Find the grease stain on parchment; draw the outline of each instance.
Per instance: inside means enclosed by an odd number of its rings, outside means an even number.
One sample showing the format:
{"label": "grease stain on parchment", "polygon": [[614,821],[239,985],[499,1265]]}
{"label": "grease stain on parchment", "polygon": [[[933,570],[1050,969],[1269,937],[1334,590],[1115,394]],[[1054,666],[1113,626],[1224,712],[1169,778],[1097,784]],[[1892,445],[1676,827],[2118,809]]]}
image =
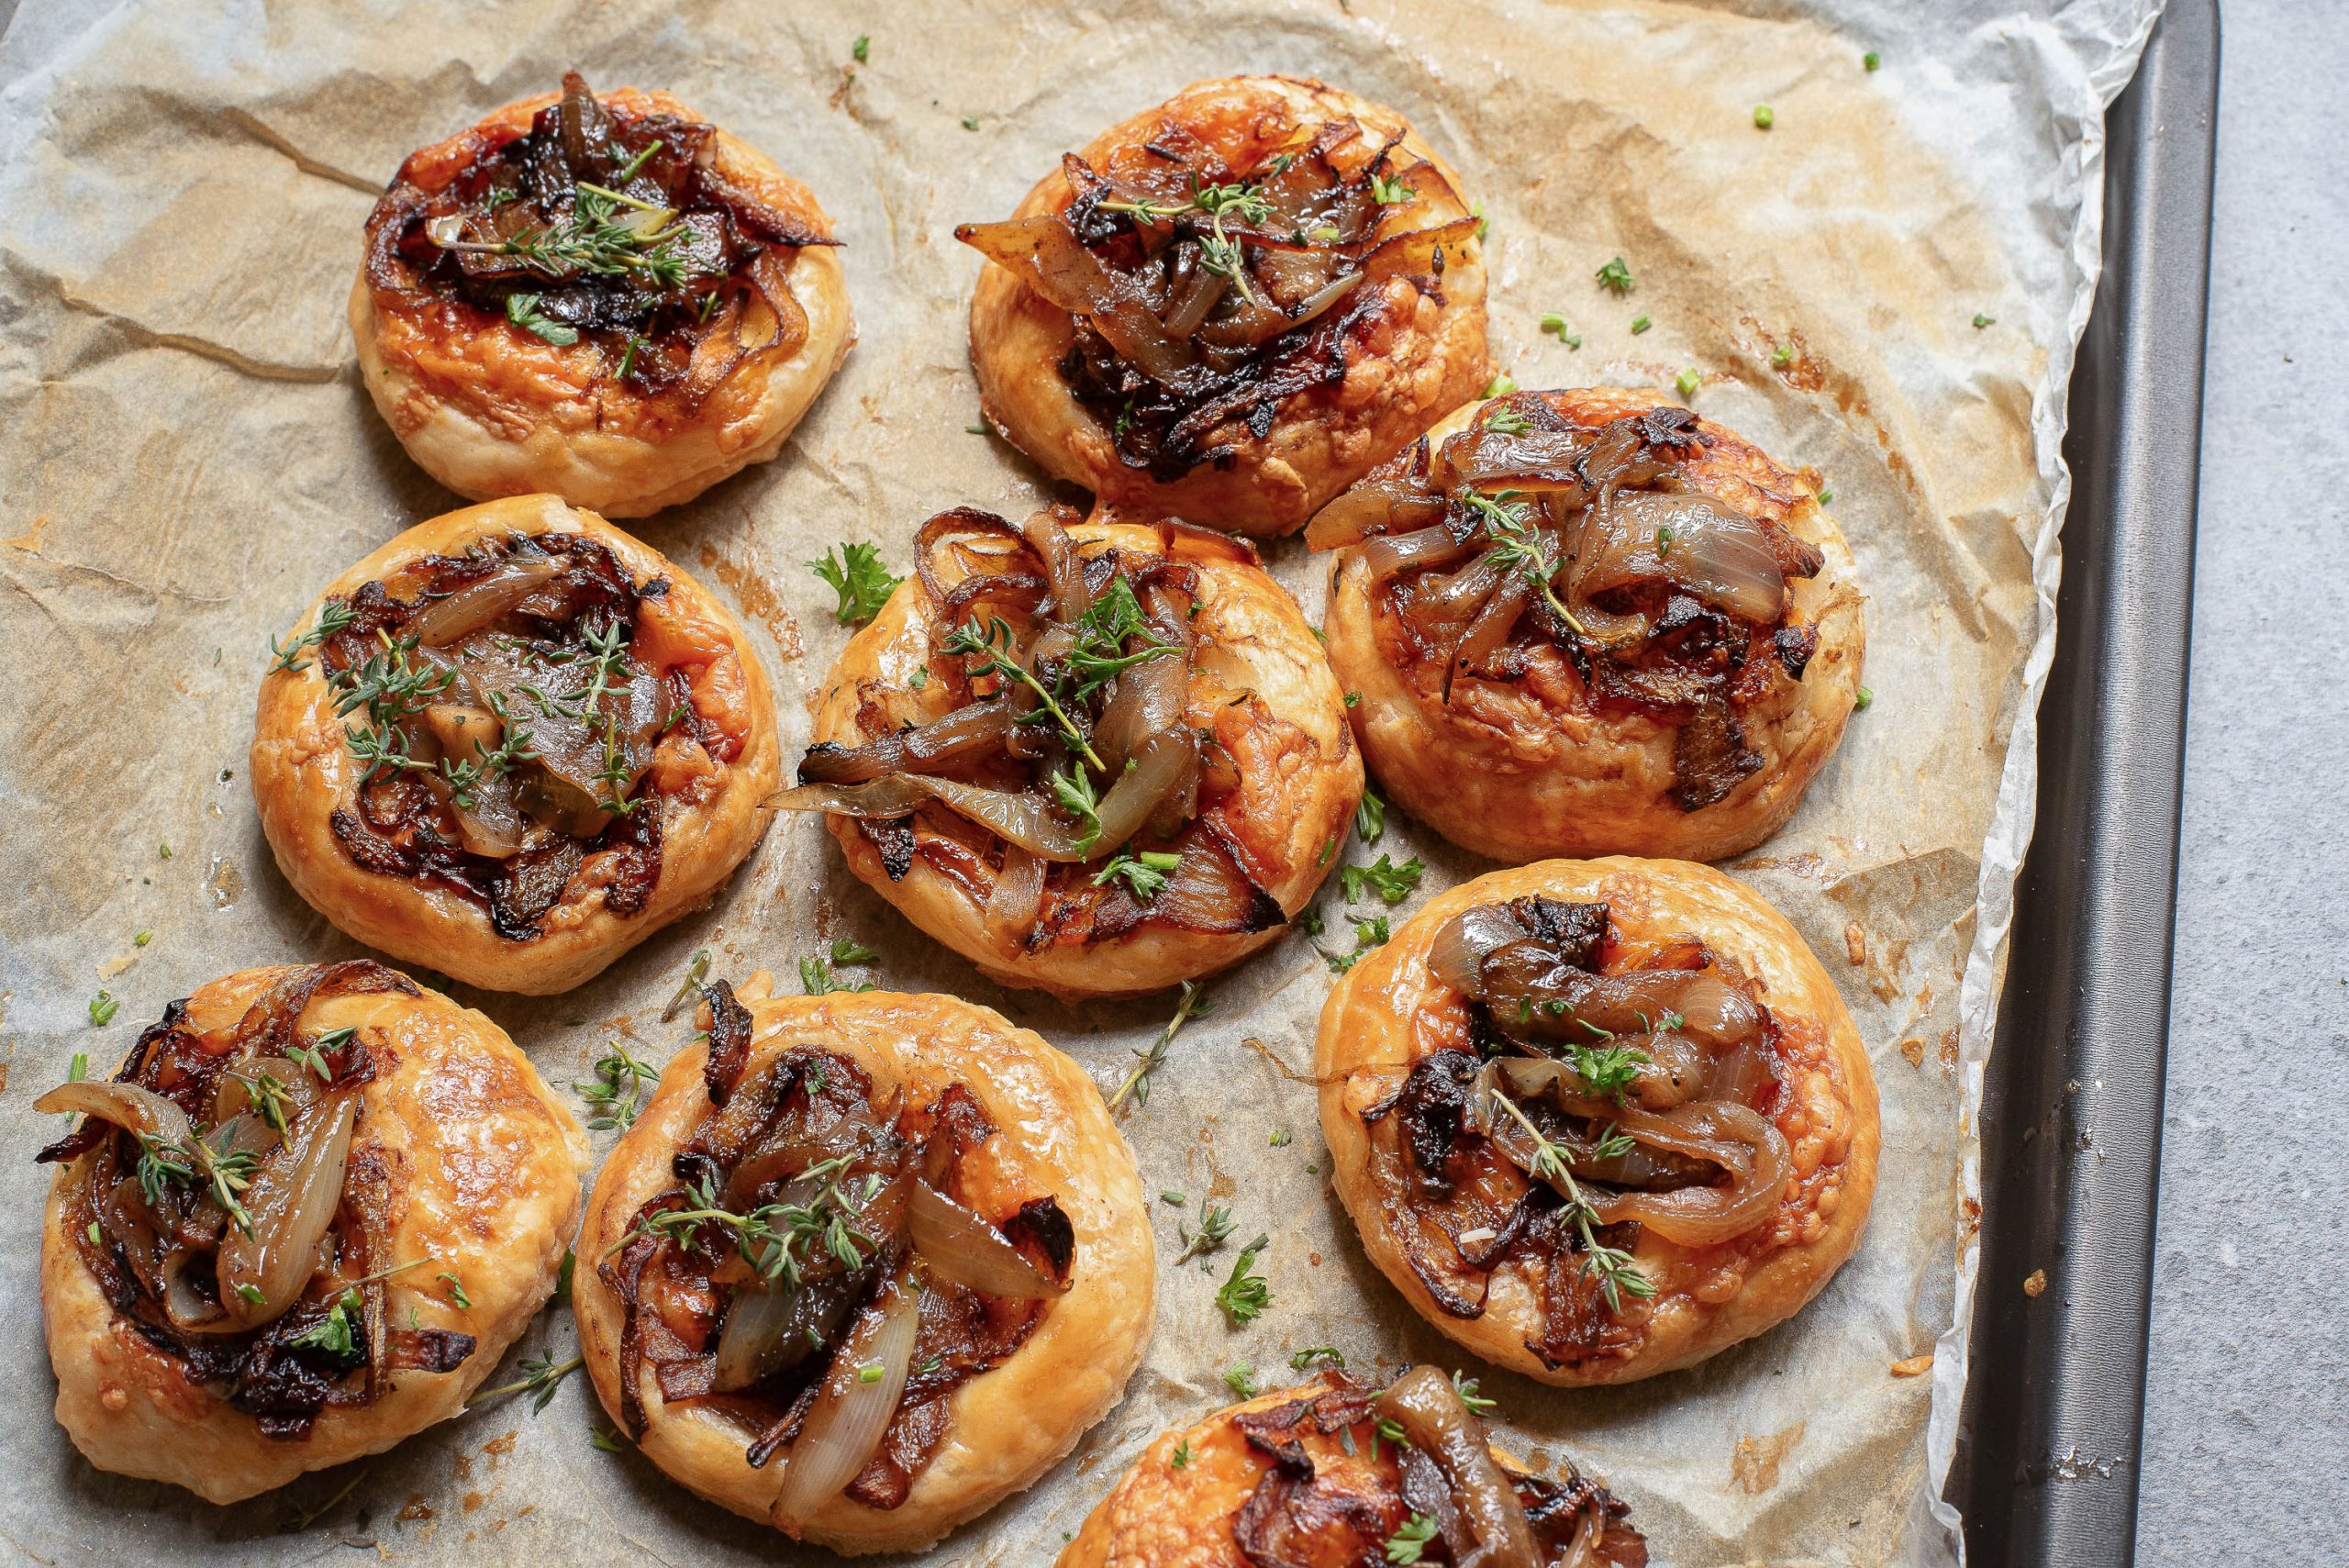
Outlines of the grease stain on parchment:
{"label": "grease stain on parchment", "polygon": [[760,621],[767,629],[785,661],[799,659],[803,651],[802,634],[772,584],[745,563],[730,560],[709,544],[700,545],[697,558],[702,568],[714,575],[732,592],[744,612]]}
{"label": "grease stain on parchment", "polygon": [[1731,1481],[1750,1496],[1761,1496],[1777,1485],[1782,1462],[1802,1440],[1808,1422],[1798,1419],[1791,1426],[1771,1436],[1741,1436],[1737,1442],[1731,1460]]}

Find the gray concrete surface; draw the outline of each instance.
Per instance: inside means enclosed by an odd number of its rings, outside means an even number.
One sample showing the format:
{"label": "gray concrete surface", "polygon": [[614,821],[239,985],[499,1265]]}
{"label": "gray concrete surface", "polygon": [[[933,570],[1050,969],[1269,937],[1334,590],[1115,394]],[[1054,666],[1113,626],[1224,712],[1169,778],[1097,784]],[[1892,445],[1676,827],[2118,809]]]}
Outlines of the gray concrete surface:
{"label": "gray concrete surface", "polygon": [[2349,401],[2349,193],[2339,166],[2343,79],[2349,79],[2349,6],[2337,0],[2225,0],[2215,222],[2182,854],[2138,1549],[2143,1568],[2349,1563],[2349,1299],[2340,1270],[2349,1258],[2349,1150],[2336,1076],[2349,1053],[2349,954],[2337,947],[2349,920],[2349,816],[2331,771],[2349,751],[2343,623],[2349,575],[2349,437],[2338,413]]}

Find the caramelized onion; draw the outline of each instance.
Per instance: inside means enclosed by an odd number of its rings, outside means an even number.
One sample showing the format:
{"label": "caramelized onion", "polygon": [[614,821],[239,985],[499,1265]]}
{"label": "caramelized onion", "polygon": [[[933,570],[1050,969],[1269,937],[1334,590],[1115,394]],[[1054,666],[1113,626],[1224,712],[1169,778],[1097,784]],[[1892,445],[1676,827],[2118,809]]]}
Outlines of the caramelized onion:
{"label": "caramelized onion", "polygon": [[1108,270],[1078,240],[1060,214],[1045,214],[1025,218],[958,226],[954,237],[1014,272],[1054,306],[1085,317],[1123,360],[1161,384],[1173,384],[1194,361],[1188,342],[1170,335],[1130,281]]}
{"label": "caramelized onion", "polygon": [[1088,847],[1089,854],[1107,854],[1120,847],[1143,827],[1163,800],[1181,784],[1186,762],[1196,756],[1197,741],[1189,728],[1177,726],[1146,738],[1128,761],[1125,770],[1102,798],[1097,811],[1101,828],[1097,840]]}
{"label": "caramelized onion", "polygon": [[1189,660],[1174,649],[1134,665],[1117,677],[1116,688],[1094,732],[1094,746],[1108,766],[1117,769],[1148,737],[1180,722],[1189,689]]}
{"label": "caramelized onion", "polygon": [[1776,622],[1784,607],[1786,577],[1765,527],[1722,501],[1699,493],[1673,494],[1647,491],[1613,492],[1593,509],[1601,522],[1597,554],[1584,562],[1576,583],[1580,592],[1591,595],[1639,582],[1664,580],[1711,604],[1760,625]]}
{"label": "caramelized onion", "polygon": [[1068,1286],[1051,1278],[980,1215],[951,1199],[924,1181],[913,1181],[907,1207],[907,1232],[932,1274],[987,1295],[1021,1299],[1041,1299],[1063,1295]]}
{"label": "caramelized onion", "polygon": [[1037,794],[989,788],[952,780],[902,775],[896,781],[910,784],[1013,845],[1048,861],[1063,863],[1082,863],[1097,849],[1106,852],[1110,846],[1087,838]]}
{"label": "caramelized onion", "polygon": [[129,1131],[169,1143],[180,1142],[189,1137],[192,1128],[186,1114],[173,1102],[137,1084],[84,1080],[61,1084],[35,1100],[33,1109],[44,1113],[81,1113],[110,1123]]}
{"label": "caramelized onion", "polygon": [[1432,1459],[1444,1473],[1462,1520],[1475,1538],[1475,1547],[1460,1560],[1463,1568],[1541,1568],[1532,1534],[1513,1485],[1493,1457],[1481,1423],[1467,1410],[1448,1375],[1432,1366],[1415,1366],[1375,1398],[1377,1414],[1399,1424],[1411,1445]]}
{"label": "caramelized onion", "polygon": [[1082,618],[1091,605],[1091,595],[1076,547],[1050,508],[1034,513],[1019,525],[1021,533],[1044,564],[1052,593],[1051,619],[1071,625]]}
{"label": "caramelized onion", "polygon": [[1686,1032],[1716,1047],[1750,1040],[1759,1034],[1763,1020],[1760,1007],[1750,996],[1714,970],[1698,971],[1677,995],[1673,1009],[1683,1015]]}
{"label": "caramelized onion", "polygon": [[931,794],[909,775],[895,774],[860,784],[845,785],[809,784],[776,792],[763,801],[768,807],[785,810],[818,810],[867,819],[901,817],[929,801]]}
{"label": "caramelized onion", "polygon": [[1493,652],[1502,646],[1532,595],[1531,584],[1522,573],[1511,573],[1501,583],[1465,628],[1447,664],[1444,685],[1447,699],[1453,678],[1462,672],[1481,669]]}
{"label": "caramelized onion", "polygon": [[1741,1235],[1765,1222],[1776,1207],[1791,1165],[1791,1150],[1775,1124],[1745,1106],[1709,1099],[1659,1117],[1624,1107],[1613,1113],[1619,1130],[1649,1146],[1720,1163],[1733,1179],[1728,1187],[1690,1186],[1662,1193],[1627,1192],[1609,1197],[1591,1195],[1595,1210],[1604,1221],[1638,1220],[1666,1239],[1688,1246],[1711,1245]]}
{"label": "caramelized onion", "polygon": [[1481,905],[1467,908],[1440,927],[1431,940],[1427,962],[1439,981],[1475,1000],[1486,998],[1480,967],[1486,955],[1508,943],[1527,940],[1530,934],[1504,905]]}
{"label": "caramelized onion", "polygon": [[561,570],[557,561],[544,553],[510,556],[490,573],[444,596],[428,601],[410,621],[407,628],[426,648],[451,644],[496,620]]}
{"label": "caramelized onion", "polygon": [[[1531,1148],[1508,1135],[1514,1118],[1488,1115],[1484,1090],[1519,1095],[1554,1095],[1567,1113],[1612,1126],[1645,1148],[1719,1166],[1730,1178],[1725,1185],[1682,1185],[1669,1191],[1608,1193],[1587,1185],[1582,1192],[1601,1221],[1640,1220],[1666,1240],[1687,1246],[1710,1246],[1752,1230],[1773,1214],[1791,1167],[1791,1151],[1776,1125],[1744,1105],[1720,1100],[1699,1100],[1660,1114],[1638,1107],[1589,1098],[1580,1079],[1564,1062],[1504,1057],[1490,1064],[1475,1097],[1479,1118],[1519,1166],[1538,1176]],[[1623,1173],[1588,1172],[1598,1180],[1621,1177]]]}
{"label": "caramelized onion", "polygon": [[[887,1282],[878,1301],[860,1319],[837,1350],[825,1382],[790,1448],[785,1473],[771,1509],[771,1521],[796,1538],[815,1511],[844,1489],[881,1445],[904,1389],[919,1324],[920,1284],[902,1275]],[[881,1375],[867,1382],[863,1369],[876,1366]]]}
{"label": "caramelized onion", "polygon": [[1003,862],[991,887],[984,916],[984,933],[1000,951],[1014,953],[1032,928],[1041,905],[1047,862],[1041,857],[1015,844],[1006,844]]}
{"label": "caramelized onion", "polygon": [[1437,525],[1397,536],[1384,536],[1371,539],[1361,547],[1361,558],[1374,583],[1412,569],[1447,564],[1467,552],[1470,546],[1467,540],[1457,538],[1449,528]]}
{"label": "caramelized onion", "polygon": [[854,749],[833,746],[811,747],[800,763],[798,774],[801,784],[856,784],[895,773],[922,771],[1000,750],[1010,732],[1016,716],[1006,702],[976,702],[914,729],[896,731]]}
{"label": "caramelized onion", "polygon": [[255,1223],[251,1236],[232,1227],[225,1233],[217,1257],[221,1306],[239,1327],[251,1328],[276,1318],[294,1302],[317,1268],[319,1246],[340,1206],[349,1149],[358,1107],[356,1095],[347,1093],[329,1097],[292,1127],[284,1145],[258,1169],[242,1198]]}
{"label": "caramelized onion", "polygon": [[1408,477],[1366,480],[1353,486],[1323,506],[1308,523],[1305,538],[1310,550],[1320,551],[1353,543],[1371,534],[1429,525],[1440,521],[1445,512],[1445,499]]}

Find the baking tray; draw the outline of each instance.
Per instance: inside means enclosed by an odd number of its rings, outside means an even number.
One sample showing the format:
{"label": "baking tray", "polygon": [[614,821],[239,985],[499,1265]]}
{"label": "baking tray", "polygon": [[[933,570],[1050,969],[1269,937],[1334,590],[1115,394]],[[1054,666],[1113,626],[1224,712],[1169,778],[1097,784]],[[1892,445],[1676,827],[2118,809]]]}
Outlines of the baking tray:
{"label": "baking tray", "polygon": [[2041,705],[2037,824],[2019,883],[2009,972],[1982,1103],[1983,1226],[1966,1396],[1948,1496],[1964,1513],[1969,1561],[1978,1567],[2120,1568],[2132,1562],[2155,1225],[2185,719],[2220,40],[2217,0],[2173,0],[2153,33],[2139,72],[2108,115],[2104,280],[2076,363],[2065,454],[2076,484],[2065,525],[2055,656]]}

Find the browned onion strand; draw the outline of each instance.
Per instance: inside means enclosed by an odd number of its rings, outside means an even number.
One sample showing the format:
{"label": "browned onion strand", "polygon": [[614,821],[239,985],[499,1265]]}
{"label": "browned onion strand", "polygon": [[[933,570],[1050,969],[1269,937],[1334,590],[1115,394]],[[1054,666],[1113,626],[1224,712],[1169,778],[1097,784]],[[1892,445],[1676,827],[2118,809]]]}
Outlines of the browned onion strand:
{"label": "browned onion strand", "polygon": [[1003,951],[1017,951],[1034,925],[1041,906],[1048,862],[1019,845],[1007,843],[1002,865],[995,879],[985,911],[984,929],[986,938]]}
{"label": "browned onion strand", "polygon": [[959,225],[955,238],[1017,272],[1052,304],[1087,319],[1129,363],[1162,384],[1174,384],[1197,359],[1187,341],[1171,335],[1133,284],[1122,275],[1108,269],[1076,239],[1063,216],[1055,213],[993,223]]}
{"label": "browned onion strand", "polygon": [[1462,1562],[1469,1568],[1541,1568],[1533,1536],[1514,1486],[1494,1459],[1481,1422],[1466,1408],[1450,1377],[1437,1368],[1423,1365],[1413,1368],[1377,1396],[1374,1406],[1381,1417],[1397,1422],[1414,1449],[1430,1456],[1442,1472],[1463,1522],[1476,1540],[1475,1548]]}

